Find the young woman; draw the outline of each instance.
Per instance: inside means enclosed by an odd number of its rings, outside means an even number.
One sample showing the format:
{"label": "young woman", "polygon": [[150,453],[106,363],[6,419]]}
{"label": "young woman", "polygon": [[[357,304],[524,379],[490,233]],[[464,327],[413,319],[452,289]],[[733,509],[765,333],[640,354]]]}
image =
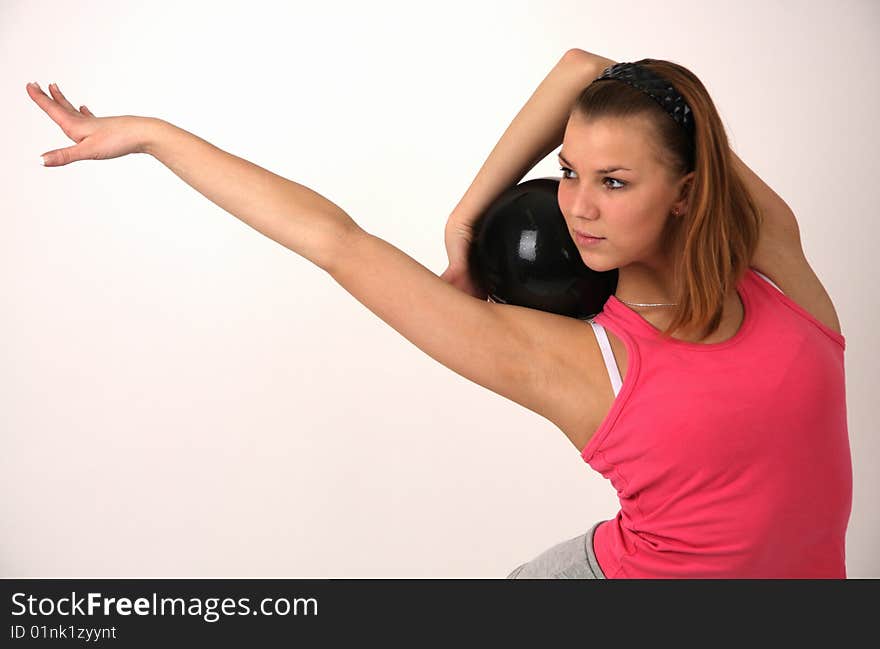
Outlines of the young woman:
{"label": "young woman", "polygon": [[[644,90],[618,79],[596,79],[615,62],[574,48],[566,52],[513,121],[450,218],[445,234],[450,263],[441,279],[391,244],[364,231],[338,206],[308,188],[240,159],[163,120],[130,116],[97,118],[84,105],[77,111],[54,85],[48,94],[30,84],[27,93],[76,144],[44,155],[48,167],[86,159],[109,159],[136,152],[151,154],[199,192],[255,229],[318,265],[370,310],[431,357],[461,375],[544,416],[558,426],[593,468],[607,477],[618,491],[621,508],[615,519],[595,523],[587,533],[560,544],[514,570],[510,577],[661,578],[845,578],[844,544],[851,504],[852,478],[846,422],[843,355],[845,344],[833,304],[804,256],[793,211],[730,150],[722,123],[703,85],[689,70],[671,62],[646,59],[636,65],[673,86],[678,114]],[[541,311],[484,301],[467,277],[467,251],[474,222],[493,201],[562,142],[559,204],[585,264],[596,270],[619,269],[618,286],[601,313],[588,322]]]}

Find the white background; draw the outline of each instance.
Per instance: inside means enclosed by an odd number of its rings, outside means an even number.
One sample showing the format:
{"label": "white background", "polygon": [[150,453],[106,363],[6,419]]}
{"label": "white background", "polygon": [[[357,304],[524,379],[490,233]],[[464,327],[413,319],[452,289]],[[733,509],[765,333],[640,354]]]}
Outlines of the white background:
{"label": "white background", "polygon": [[[0,241],[0,576],[8,578],[165,577],[182,578],[503,577],[517,565],[617,512],[616,494],[551,422],[439,365],[370,312],[322,271],[211,203],[147,154],[43,169],[38,156],[73,144],[25,93],[26,82],[58,83],[70,101],[99,115],[157,116],[332,199],[367,230],[397,246],[439,275],[448,265],[442,233],[448,216],[515,115],[564,52],[575,46],[621,62],[663,57],[689,67],[704,83],[722,116],[734,149],[796,212],[807,257],[835,303],[846,339],[848,417],[854,466],[854,500],[847,540],[848,576],[880,578],[880,521],[876,409],[878,296],[878,89],[880,5],[872,0],[833,2],[570,1],[414,2],[64,2],[1,0],[0,10],[0,99],[6,128],[0,161],[4,200]],[[558,176],[552,154],[524,178]],[[807,479],[823,480],[821,465]]]}

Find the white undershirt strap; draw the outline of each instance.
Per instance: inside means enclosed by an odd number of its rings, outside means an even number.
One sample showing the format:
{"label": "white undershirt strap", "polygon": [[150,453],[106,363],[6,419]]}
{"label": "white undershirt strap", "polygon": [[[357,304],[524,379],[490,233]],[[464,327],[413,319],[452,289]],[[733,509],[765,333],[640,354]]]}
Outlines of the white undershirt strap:
{"label": "white undershirt strap", "polygon": [[756,275],[757,274],[772,285],[778,290],[781,292],[783,291],[771,280],[765,275],[760,272],[756,270],[755,271]]}
{"label": "white undershirt strap", "polygon": [[613,391],[616,398],[622,386],[622,381],[620,375],[607,334],[604,327],[591,319],[587,321],[591,324],[603,356],[611,380]]}

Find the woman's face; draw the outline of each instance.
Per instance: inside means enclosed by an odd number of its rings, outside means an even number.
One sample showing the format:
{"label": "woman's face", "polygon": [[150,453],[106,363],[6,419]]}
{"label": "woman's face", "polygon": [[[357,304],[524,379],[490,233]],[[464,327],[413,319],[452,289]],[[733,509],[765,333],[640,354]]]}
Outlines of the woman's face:
{"label": "woman's face", "polygon": [[[667,222],[675,206],[683,214],[686,203],[678,198],[681,186],[694,172],[673,183],[666,169],[654,157],[648,141],[650,133],[644,119],[605,119],[588,123],[579,112],[574,111],[567,124],[559,161],[564,170],[559,184],[558,203],[572,237],[581,253],[584,263],[595,271],[604,271],[640,262],[650,265],[664,263],[665,253],[662,249],[664,228],[676,224]],[[574,232],[603,237],[599,242],[590,244],[579,241]]]}

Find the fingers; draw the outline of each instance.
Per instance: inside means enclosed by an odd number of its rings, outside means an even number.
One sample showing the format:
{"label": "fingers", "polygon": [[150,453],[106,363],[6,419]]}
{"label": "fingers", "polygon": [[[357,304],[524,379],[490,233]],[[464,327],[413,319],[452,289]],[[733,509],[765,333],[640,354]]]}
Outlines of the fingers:
{"label": "fingers", "polygon": [[28,84],[27,90],[30,97],[36,102],[38,106],[46,112],[56,123],[60,123],[59,120],[63,118],[64,109],[56,102],[44,93],[38,84]]}
{"label": "fingers", "polygon": [[49,88],[50,92],[57,102],[67,109],[72,111],[76,111],[76,110],[65,97],[58,88],[56,84],[50,84]]}
{"label": "fingers", "polygon": [[47,95],[36,83],[26,85],[29,96],[60,126],[66,114],[72,112],[80,115],[72,105],[67,100],[54,84],[50,84],[50,92],[53,94],[54,98]]}

